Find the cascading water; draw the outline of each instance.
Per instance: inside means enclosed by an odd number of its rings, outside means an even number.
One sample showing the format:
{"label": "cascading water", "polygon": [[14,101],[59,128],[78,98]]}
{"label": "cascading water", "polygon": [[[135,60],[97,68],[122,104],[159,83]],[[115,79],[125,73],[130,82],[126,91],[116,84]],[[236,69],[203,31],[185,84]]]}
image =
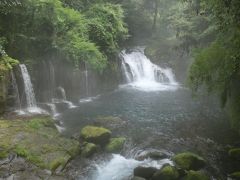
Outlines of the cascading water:
{"label": "cascading water", "polygon": [[147,91],[162,90],[175,90],[178,84],[175,80],[174,74],[173,74],[171,69],[169,68],[163,68],[154,64],[145,56],[144,52],[144,48],[137,48],[135,49],[129,53],[126,52],[126,50],[122,51],[120,55],[122,59],[122,68],[123,74],[129,86],[130,85],[138,89]]}
{"label": "cascading water", "polygon": [[88,87],[88,72],[87,65],[85,62],[85,73],[84,71],[85,76],[85,80],[86,92],[86,96],[90,95],[89,94],[88,90],[89,92]]}
{"label": "cascading water", "polygon": [[[67,100],[66,93],[64,88],[60,86],[61,87],[58,87],[59,90],[61,94],[61,99],[62,97],[61,101],[67,104],[69,108],[75,108],[76,107],[72,102]],[[53,99],[53,102],[57,102],[60,100]]]}
{"label": "cascading water", "polygon": [[26,98],[27,106],[28,108],[37,107],[36,102],[35,96],[31,81],[28,71],[25,65],[24,64],[20,64],[20,67],[24,83],[24,86]]}
{"label": "cascading water", "polygon": [[128,159],[122,156],[114,153],[112,159],[108,162],[97,166],[97,173],[93,175],[92,180],[124,180],[128,179],[132,176],[134,168],[138,167],[139,166],[150,167],[154,167],[160,169],[164,164],[168,164],[173,165],[172,161],[171,161],[168,159],[157,160],[147,159],[143,161],[139,161],[134,159]]}
{"label": "cascading water", "polygon": [[43,110],[38,107],[36,102],[34,90],[31,81],[30,76],[28,72],[27,67],[23,64],[21,64],[19,65],[21,70],[24,86],[25,93],[26,99],[27,107],[26,111],[21,111],[21,110],[17,113],[21,114],[19,115],[28,113],[41,114],[47,114],[47,112]]}
{"label": "cascading water", "polygon": [[20,98],[19,91],[15,76],[13,71],[11,71],[11,74],[12,86],[15,92],[14,92],[16,96],[16,102],[15,100],[16,104],[16,107],[20,109],[21,109],[21,102]]}

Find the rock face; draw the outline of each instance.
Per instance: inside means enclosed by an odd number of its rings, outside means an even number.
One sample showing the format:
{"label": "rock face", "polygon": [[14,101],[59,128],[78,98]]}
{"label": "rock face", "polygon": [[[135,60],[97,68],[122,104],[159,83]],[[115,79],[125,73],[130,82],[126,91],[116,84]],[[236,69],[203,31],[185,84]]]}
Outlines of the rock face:
{"label": "rock face", "polygon": [[134,169],[134,176],[141,177],[141,178],[150,179],[154,174],[155,173],[157,172],[157,169],[153,167],[144,167],[140,166]]}
{"label": "rock face", "polygon": [[96,151],[97,153],[97,146],[95,144],[91,143],[84,143],[83,146],[81,153],[81,156],[84,157],[88,157],[92,156]]}
{"label": "rock face", "polygon": [[111,131],[110,131],[107,129],[101,127],[91,126],[88,126],[84,127],[81,131],[81,136],[85,141],[89,142],[103,146],[109,142],[111,135]]}
{"label": "rock face", "polygon": [[156,160],[158,160],[168,158],[171,156],[170,153],[163,151],[152,149],[148,150],[147,150],[139,153],[136,157],[136,159],[142,161],[149,158]]}
{"label": "rock face", "polygon": [[210,180],[210,178],[203,173],[201,172],[193,171],[189,171],[186,177],[182,178],[185,180]]}
{"label": "rock face", "polygon": [[201,157],[193,153],[187,152],[183,153],[181,153],[174,156],[173,159],[173,160],[178,167],[185,170],[198,170],[204,167],[206,164],[205,160]]}
{"label": "rock face", "polygon": [[228,153],[230,158],[237,160],[240,160],[240,148],[233,148],[235,149],[230,149]]}
{"label": "rock face", "polygon": [[52,119],[48,117],[36,117],[31,119],[25,120],[0,120],[0,145],[1,149],[0,150],[1,158],[5,158],[8,154],[13,153],[17,154],[17,155],[26,159],[33,164],[39,167],[44,169],[48,169],[52,171],[58,170],[58,171],[64,168],[66,164],[71,158],[79,153],[79,142],[74,140],[65,138],[60,135],[55,127]]}
{"label": "rock face", "polygon": [[162,169],[159,170],[153,175],[152,180],[177,180],[179,176],[179,174],[176,168],[169,165],[164,166]]}
{"label": "rock face", "polygon": [[121,137],[119,138],[111,138],[110,141],[105,148],[106,151],[110,153],[115,153],[120,152],[123,148],[124,144],[126,140],[126,138]]}

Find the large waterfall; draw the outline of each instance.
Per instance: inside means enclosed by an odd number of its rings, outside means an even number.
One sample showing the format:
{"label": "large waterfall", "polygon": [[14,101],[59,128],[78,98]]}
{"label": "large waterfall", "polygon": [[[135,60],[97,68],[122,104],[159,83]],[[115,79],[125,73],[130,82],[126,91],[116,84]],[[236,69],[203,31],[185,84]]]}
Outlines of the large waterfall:
{"label": "large waterfall", "polygon": [[27,105],[28,108],[37,107],[36,102],[35,96],[31,81],[28,71],[25,65],[24,64],[20,64],[20,67],[23,79],[25,92]]}
{"label": "large waterfall", "polygon": [[157,90],[172,90],[176,89],[177,85],[177,83],[171,69],[169,68],[163,68],[155,64],[154,64],[145,56],[143,48],[136,48],[129,53],[125,51],[127,50],[122,51],[120,55],[122,59],[122,70],[125,78],[128,84],[139,89],[148,91]]}

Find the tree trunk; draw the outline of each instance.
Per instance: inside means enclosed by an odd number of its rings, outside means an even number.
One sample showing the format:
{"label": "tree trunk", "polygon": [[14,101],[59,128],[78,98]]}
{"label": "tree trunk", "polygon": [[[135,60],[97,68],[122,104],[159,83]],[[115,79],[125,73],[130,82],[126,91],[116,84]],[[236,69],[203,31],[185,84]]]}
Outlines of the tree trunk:
{"label": "tree trunk", "polygon": [[152,32],[154,32],[156,30],[157,18],[158,14],[159,0],[155,0],[155,4],[154,17],[152,28]]}

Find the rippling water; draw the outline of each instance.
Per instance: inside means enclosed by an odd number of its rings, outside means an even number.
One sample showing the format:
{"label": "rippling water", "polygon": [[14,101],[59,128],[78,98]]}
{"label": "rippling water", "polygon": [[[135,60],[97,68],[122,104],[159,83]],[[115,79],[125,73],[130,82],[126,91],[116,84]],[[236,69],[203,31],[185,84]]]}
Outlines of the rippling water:
{"label": "rippling water", "polygon": [[[163,149],[175,153],[183,151],[192,151],[203,155],[211,163],[213,173],[218,174],[222,171],[218,163],[218,152],[221,145],[227,132],[226,130],[228,126],[225,114],[221,110],[218,103],[214,99],[207,96],[203,96],[197,99],[193,99],[190,92],[186,89],[180,88],[174,91],[160,91],[152,92],[140,91],[136,89],[127,87],[122,87],[112,92],[101,95],[91,101],[80,102],[79,107],[66,111],[60,118],[65,128],[65,135],[71,135],[79,131],[83,126],[90,124],[96,117],[103,116],[116,116],[126,121],[127,125],[125,128],[113,133],[127,137],[129,145],[122,158],[130,158],[127,153],[133,149],[144,149],[148,148]],[[105,161],[102,163],[108,166]]]}

